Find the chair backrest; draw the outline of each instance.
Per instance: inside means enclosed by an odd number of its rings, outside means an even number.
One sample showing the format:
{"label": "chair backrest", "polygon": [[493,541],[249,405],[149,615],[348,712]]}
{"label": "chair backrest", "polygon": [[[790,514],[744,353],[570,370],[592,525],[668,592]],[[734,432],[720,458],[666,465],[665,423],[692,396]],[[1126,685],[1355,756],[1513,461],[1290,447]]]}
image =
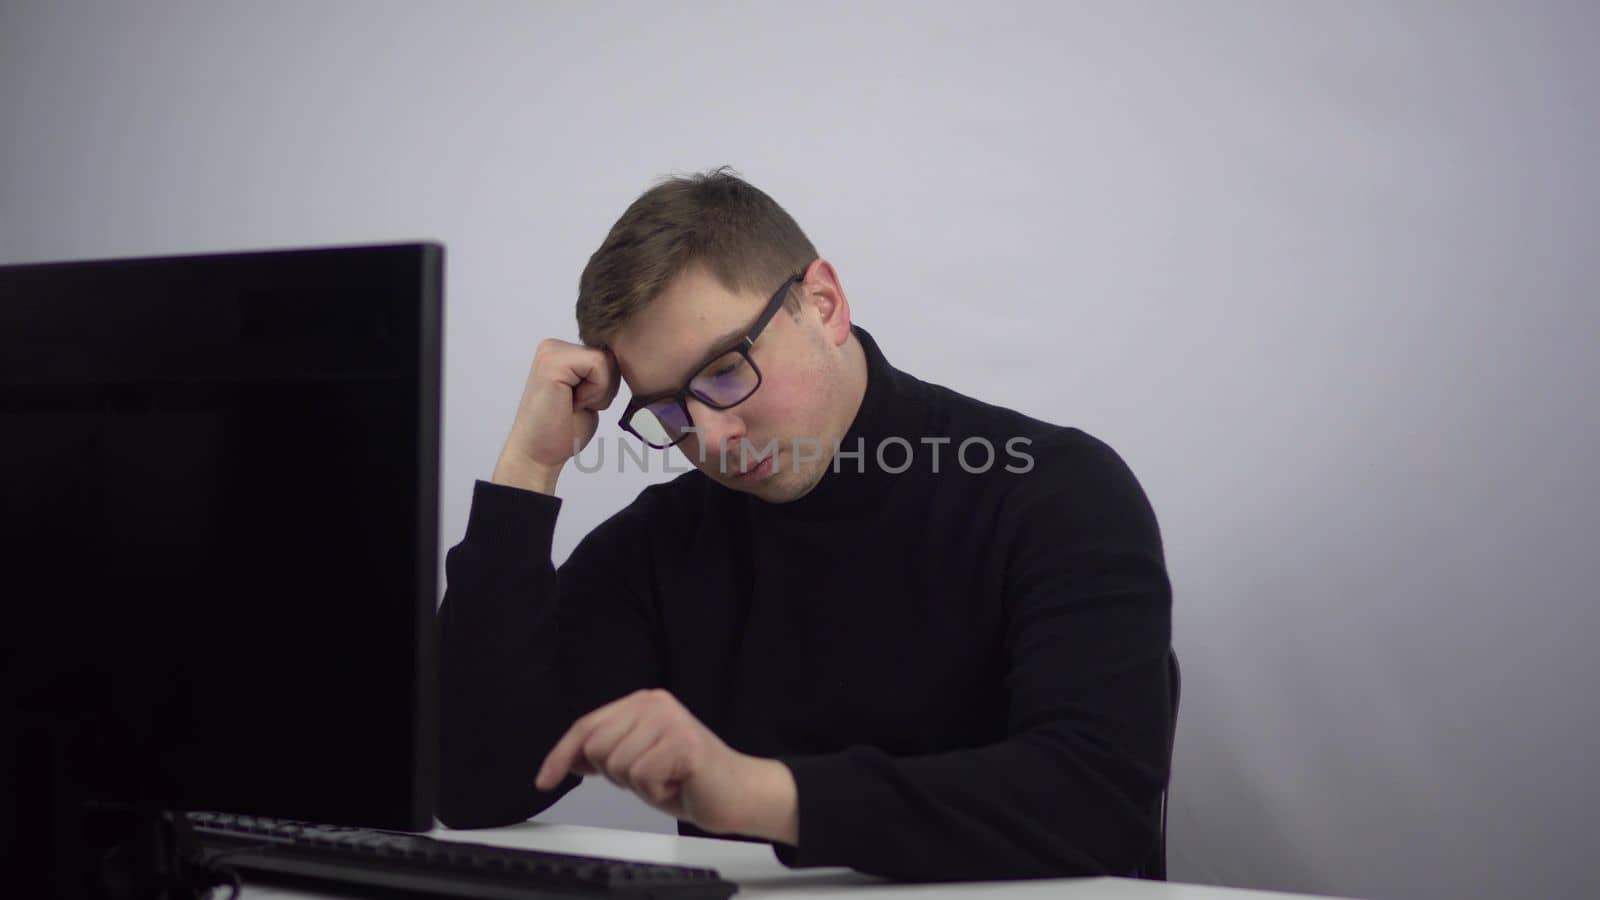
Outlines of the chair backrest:
{"label": "chair backrest", "polygon": [[1150,857],[1139,869],[1139,877],[1154,880],[1166,880],[1166,839],[1168,812],[1168,789],[1170,785],[1171,769],[1181,691],[1181,678],[1178,660],[1175,651],[1169,648],[1169,686],[1171,713],[1168,735],[1168,752],[1167,756],[1168,786],[1164,786],[1159,799],[1159,831],[1156,845]]}

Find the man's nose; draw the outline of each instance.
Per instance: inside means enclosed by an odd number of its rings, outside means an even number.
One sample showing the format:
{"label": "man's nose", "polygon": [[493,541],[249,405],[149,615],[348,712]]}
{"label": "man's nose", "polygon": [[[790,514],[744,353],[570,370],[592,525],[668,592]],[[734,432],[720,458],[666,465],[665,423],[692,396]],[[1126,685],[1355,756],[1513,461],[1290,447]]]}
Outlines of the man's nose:
{"label": "man's nose", "polygon": [[725,452],[731,456],[738,453],[740,440],[745,437],[746,430],[741,418],[730,410],[721,410],[710,407],[694,397],[690,397],[686,400],[694,426],[698,429],[701,444],[707,461],[717,459],[720,453]]}

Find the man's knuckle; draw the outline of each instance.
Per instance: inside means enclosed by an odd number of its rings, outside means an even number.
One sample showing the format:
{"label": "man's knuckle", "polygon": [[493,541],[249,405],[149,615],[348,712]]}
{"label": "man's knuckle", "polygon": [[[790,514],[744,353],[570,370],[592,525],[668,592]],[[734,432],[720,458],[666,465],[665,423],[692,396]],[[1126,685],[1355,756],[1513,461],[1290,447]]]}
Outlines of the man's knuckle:
{"label": "man's knuckle", "polygon": [[647,765],[642,761],[636,761],[632,765],[628,766],[625,775],[630,783],[642,785],[647,783],[649,773]]}

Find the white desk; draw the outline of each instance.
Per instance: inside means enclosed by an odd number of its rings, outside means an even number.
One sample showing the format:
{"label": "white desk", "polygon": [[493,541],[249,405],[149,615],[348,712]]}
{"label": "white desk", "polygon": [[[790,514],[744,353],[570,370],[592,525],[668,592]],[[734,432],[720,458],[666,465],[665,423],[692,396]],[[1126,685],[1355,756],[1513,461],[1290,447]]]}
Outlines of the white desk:
{"label": "white desk", "polygon": [[[760,898],[896,898],[1028,898],[1055,898],[1107,900],[1263,900],[1306,896],[1270,892],[1114,878],[1056,879],[982,883],[892,884],[842,868],[790,869],[778,862],[769,845],[583,826],[528,822],[519,825],[479,831],[435,830],[431,835],[441,839],[714,868],[740,888],[733,900],[756,900]],[[332,896],[247,885],[239,900]]]}

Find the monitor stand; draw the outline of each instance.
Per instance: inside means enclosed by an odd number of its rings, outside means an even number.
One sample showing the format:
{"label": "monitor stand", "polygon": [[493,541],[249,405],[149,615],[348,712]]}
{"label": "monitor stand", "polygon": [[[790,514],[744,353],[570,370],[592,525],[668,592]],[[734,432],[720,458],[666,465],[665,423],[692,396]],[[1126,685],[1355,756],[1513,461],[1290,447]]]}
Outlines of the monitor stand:
{"label": "monitor stand", "polygon": [[19,896],[44,896],[74,900],[191,900],[204,888],[228,883],[226,878],[201,864],[198,845],[185,814],[148,805],[95,800],[68,763],[82,754],[84,731],[62,722],[33,722],[4,737],[14,788],[5,823],[7,884]]}

